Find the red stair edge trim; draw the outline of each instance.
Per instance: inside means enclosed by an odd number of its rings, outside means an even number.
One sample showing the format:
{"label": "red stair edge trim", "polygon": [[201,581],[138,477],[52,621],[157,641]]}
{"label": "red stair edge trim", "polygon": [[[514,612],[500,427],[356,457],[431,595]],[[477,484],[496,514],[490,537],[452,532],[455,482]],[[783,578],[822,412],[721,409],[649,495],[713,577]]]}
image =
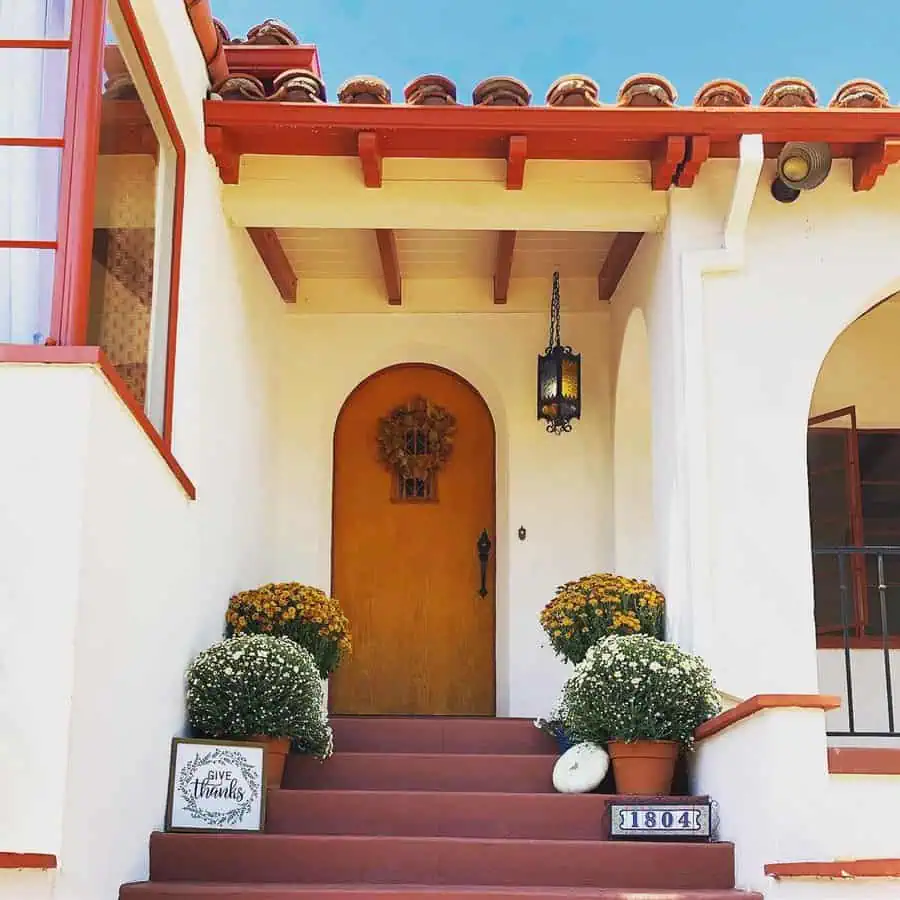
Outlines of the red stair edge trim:
{"label": "red stair edge trim", "polygon": [[825,862],[770,863],[764,866],[765,874],[776,879],[787,878],[900,878],[900,858],[887,858],[883,859],[865,859]]}
{"label": "red stair edge trim", "polygon": [[701,741],[717,734],[729,727],[759,712],[769,709],[783,709],[787,708],[832,710],[841,707],[841,698],[831,695],[807,694],[759,694],[751,697],[736,706],[701,724],[694,732],[695,741]]}
{"label": "red stair edge trim", "polygon": [[54,870],[58,867],[57,858],[54,854],[34,853],[0,852],[0,869]]}

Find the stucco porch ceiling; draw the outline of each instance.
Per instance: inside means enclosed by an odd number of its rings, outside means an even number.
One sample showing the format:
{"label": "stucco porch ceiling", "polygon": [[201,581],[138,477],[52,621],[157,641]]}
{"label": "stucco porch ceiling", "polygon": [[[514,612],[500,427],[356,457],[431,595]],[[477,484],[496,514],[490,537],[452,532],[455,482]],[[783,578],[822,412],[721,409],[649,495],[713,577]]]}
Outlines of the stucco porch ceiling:
{"label": "stucco porch ceiling", "polygon": [[592,282],[591,299],[593,304],[610,300],[643,235],[639,232],[588,232],[385,229],[250,228],[250,234],[288,303],[309,296],[311,284],[321,293],[334,294],[334,283],[352,280],[369,282],[382,298],[381,305],[399,306],[403,301],[404,285],[443,282],[464,283],[472,309],[506,305],[511,292],[515,295],[517,281],[547,279],[556,268],[568,279]]}

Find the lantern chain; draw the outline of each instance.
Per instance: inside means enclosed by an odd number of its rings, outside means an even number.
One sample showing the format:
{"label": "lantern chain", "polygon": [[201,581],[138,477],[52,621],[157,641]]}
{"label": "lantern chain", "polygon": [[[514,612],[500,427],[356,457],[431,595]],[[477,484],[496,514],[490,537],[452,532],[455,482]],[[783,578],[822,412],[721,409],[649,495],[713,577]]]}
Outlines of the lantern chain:
{"label": "lantern chain", "polygon": [[551,307],[548,352],[560,346],[560,299],[559,272],[555,271],[553,274]]}

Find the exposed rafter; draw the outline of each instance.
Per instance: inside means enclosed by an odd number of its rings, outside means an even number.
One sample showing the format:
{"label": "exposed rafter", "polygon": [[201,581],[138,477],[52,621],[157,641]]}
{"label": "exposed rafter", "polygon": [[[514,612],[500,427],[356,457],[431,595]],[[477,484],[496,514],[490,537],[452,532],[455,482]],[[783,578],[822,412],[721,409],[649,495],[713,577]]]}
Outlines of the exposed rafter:
{"label": "exposed rafter", "polygon": [[225,128],[215,126],[211,126],[206,128],[206,147],[216,160],[222,182],[226,184],[238,184],[240,171],[240,155],[234,148],[232,138]]}
{"label": "exposed rafter", "polygon": [[377,135],[373,132],[360,132],[357,139],[358,151],[361,164],[365,186],[369,188],[380,188],[382,184],[382,157]]}
{"label": "exposed rafter", "polygon": [[493,281],[494,299],[494,304],[505,304],[507,300],[517,232],[511,230],[498,232],[497,247]]}
{"label": "exposed rafter", "polygon": [[602,266],[598,279],[598,293],[600,301],[607,302],[611,300],[643,237],[643,233],[637,232],[620,232],[616,236]]}
{"label": "exposed rafter", "polygon": [[295,303],[297,299],[298,278],[283,248],[274,228],[254,227],[248,227],[247,231],[262,261],[271,275],[272,279],[282,298],[287,303]]}
{"label": "exposed rafter", "polygon": [[885,138],[862,147],[853,160],[853,191],[866,191],[872,189],[880,176],[884,174],[889,166],[900,161],[900,138]]}
{"label": "exposed rafter", "polygon": [[526,136],[520,135],[514,135],[509,138],[509,143],[507,155],[507,180],[506,187],[510,190],[522,190],[524,183],[525,166],[528,154],[528,144]]}
{"label": "exposed rafter", "polygon": [[386,294],[390,305],[400,305],[402,301],[402,288],[395,232],[391,229],[377,229],[375,233],[380,257]]}
{"label": "exposed rafter", "polygon": [[711,150],[711,138],[707,135],[696,135],[688,138],[686,152],[683,162],[676,172],[675,183],[678,187],[687,188],[692,187],[702,165],[709,158]]}
{"label": "exposed rafter", "polygon": [[672,184],[676,171],[685,158],[687,142],[685,137],[679,136],[669,136],[657,146],[651,158],[652,190],[667,191]]}

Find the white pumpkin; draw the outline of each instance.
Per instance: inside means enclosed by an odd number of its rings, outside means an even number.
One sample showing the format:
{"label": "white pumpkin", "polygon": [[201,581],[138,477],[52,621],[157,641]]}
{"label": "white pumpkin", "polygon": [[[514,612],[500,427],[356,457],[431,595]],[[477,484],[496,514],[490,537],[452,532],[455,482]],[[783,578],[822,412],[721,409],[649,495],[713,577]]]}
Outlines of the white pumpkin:
{"label": "white pumpkin", "polygon": [[574,745],[562,755],[554,766],[553,775],[553,786],[560,793],[586,793],[595,789],[602,783],[609,769],[609,756],[600,744],[585,742]]}

